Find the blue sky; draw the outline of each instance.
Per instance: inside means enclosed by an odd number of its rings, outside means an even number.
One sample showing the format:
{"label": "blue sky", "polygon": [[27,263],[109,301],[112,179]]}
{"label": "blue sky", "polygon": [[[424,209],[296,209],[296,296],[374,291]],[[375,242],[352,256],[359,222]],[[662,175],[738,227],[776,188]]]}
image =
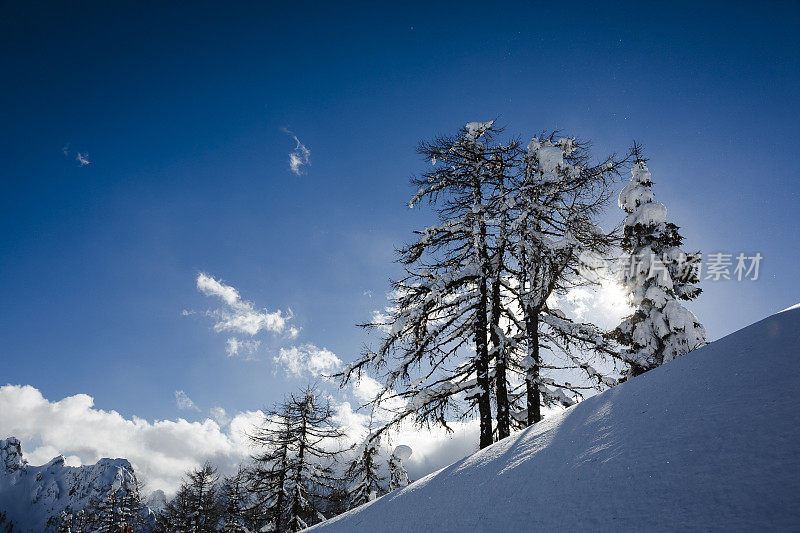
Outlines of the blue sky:
{"label": "blue sky", "polygon": [[[413,150],[420,139],[453,132],[466,122],[495,119],[523,138],[551,128],[592,140],[597,154],[625,150],[635,138],[647,147],[657,200],[667,204],[670,219],[682,227],[688,250],[764,255],[759,281],[703,282],[704,294],[692,307],[714,339],[800,301],[796,225],[800,132],[798,3],[704,3],[622,4],[610,9],[589,3],[477,3],[400,5],[276,3],[98,3],[58,4],[13,2],[0,5],[0,99],[2,196],[0,200],[0,334],[4,363],[0,383],[32,385],[52,401],[82,392],[94,397],[96,407],[148,419],[203,418],[213,405],[234,412],[266,406],[307,379],[288,377],[272,363],[280,349],[312,343],[348,362],[369,339],[354,326],[380,307],[395,270],[393,249],[431,218],[429,212],[407,209],[409,176],[423,168]],[[255,362],[225,355],[227,335],[203,312],[224,307],[219,299],[199,293],[195,281],[202,272],[233,287],[257,308],[291,313],[298,337],[260,332]],[[310,163],[296,176],[289,166],[294,134],[310,152]],[[173,393],[183,389],[202,410],[178,410]],[[604,224],[620,223],[623,213],[611,205]]]}

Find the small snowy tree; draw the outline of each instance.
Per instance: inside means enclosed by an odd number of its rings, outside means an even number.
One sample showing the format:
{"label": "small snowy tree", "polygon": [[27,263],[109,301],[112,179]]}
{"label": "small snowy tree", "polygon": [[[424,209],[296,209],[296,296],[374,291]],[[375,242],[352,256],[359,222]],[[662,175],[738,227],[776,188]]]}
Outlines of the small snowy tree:
{"label": "small snowy tree", "polygon": [[94,532],[101,533],[115,533],[119,531],[122,525],[122,517],[120,511],[121,498],[123,494],[119,487],[114,487],[110,492],[103,497],[90,501],[87,511],[89,529]]}
{"label": "small snowy tree", "polygon": [[145,525],[145,505],[142,499],[142,484],[135,475],[126,485],[126,489],[122,494],[119,501],[119,512],[121,524],[130,528],[134,531],[141,531]]}
{"label": "small snowy tree", "polygon": [[309,387],[298,394],[294,394],[267,415],[258,431],[252,437],[256,443],[266,448],[265,454],[256,457],[260,479],[255,485],[259,490],[272,491],[270,515],[275,518],[268,526],[267,531],[298,531],[326,519],[322,511],[323,504],[329,500],[338,481],[333,468],[339,451],[337,442],[345,435],[332,424],[333,412],[329,401],[323,398],[316,389]]}
{"label": "small snowy tree", "polygon": [[250,516],[248,509],[249,492],[246,485],[246,472],[241,466],[236,474],[225,479],[222,486],[222,496],[223,506],[221,526],[221,532],[226,533],[248,533],[252,530],[247,525],[251,525]]}
{"label": "small snowy tree", "polygon": [[630,182],[619,195],[619,205],[626,213],[622,248],[626,255],[622,273],[622,284],[627,289],[630,305],[636,310],[615,329],[613,337],[627,349],[622,354],[623,359],[630,364],[630,375],[636,376],[687,353],[704,344],[706,337],[705,329],[696,316],[679,302],[695,299],[702,291],[698,286],[700,253],[687,254],[679,248],[683,242],[678,226],[667,221],[667,209],[663,204],[654,200],[651,176],[639,145],[634,143],[635,162]]}
{"label": "small snowy tree", "polygon": [[162,509],[157,518],[157,530],[165,532],[170,532],[174,531],[183,533],[189,531],[189,519],[191,514],[188,488],[184,480],[174,497],[167,502],[166,506]]}
{"label": "small snowy tree", "polygon": [[[74,528],[74,519],[72,514],[66,511],[62,511],[59,524],[57,529],[58,533],[75,533],[76,531]],[[0,518],[4,518],[1,512],[0,514]],[[0,520],[0,524],[2,524],[2,520]]]}
{"label": "small snowy tree", "polygon": [[190,533],[203,533],[215,531],[220,517],[220,509],[218,497],[218,487],[217,483],[219,479],[216,468],[208,462],[201,467],[192,471],[187,476],[187,485],[190,505],[189,526]]}
{"label": "small snowy tree", "polygon": [[389,459],[389,492],[407,486],[409,483],[408,475],[403,463],[411,456],[412,452],[410,447],[403,445],[399,445],[395,449]]}
{"label": "small snowy tree", "polygon": [[254,445],[261,449],[261,452],[253,457],[254,463],[251,471],[249,488],[254,499],[259,518],[266,523],[262,530],[279,532],[284,530],[285,523],[286,505],[289,496],[287,492],[287,481],[289,474],[289,460],[295,444],[295,439],[293,430],[292,407],[289,401],[284,402],[266,413],[261,425],[250,438]]}
{"label": "small snowy tree", "polygon": [[216,470],[209,462],[199,468],[188,472],[178,491],[162,513],[158,523],[165,531],[177,531],[191,533],[206,533],[216,531],[220,517],[220,505],[218,497],[218,476]]}
{"label": "small snowy tree", "polygon": [[350,464],[346,473],[346,479],[351,481],[348,489],[350,508],[354,508],[377,498],[385,492],[384,484],[385,480],[380,474],[376,459],[378,455],[380,436],[369,435],[359,447],[357,455]]}

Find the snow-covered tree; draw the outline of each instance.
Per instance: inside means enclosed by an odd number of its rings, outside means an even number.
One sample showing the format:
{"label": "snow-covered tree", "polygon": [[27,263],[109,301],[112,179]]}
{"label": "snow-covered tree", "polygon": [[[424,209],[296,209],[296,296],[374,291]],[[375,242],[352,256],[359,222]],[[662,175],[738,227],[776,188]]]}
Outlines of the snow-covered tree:
{"label": "snow-covered tree", "polygon": [[389,467],[389,492],[407,486],[409,483],[408,475],[403,463],[411,456],[412,452],[410,447],[403,445],[399,445],[395,449],[389,459],[388,465]]}
{"label": "snow-covered tree", "polygon": [[137,476],[134,476],[126,486],[126,490],[122,492],[119,502],[119,512],[122,525],[129,527],[134,532],[143,531],[149,522],[145,519],[146,515],[146,507],[142,498],[142,484]]}
{"label": "snow-covered tree", "polygon": [[187,477],[187,483],[189,506],[189,533],[203,533],[215,531],[220,515],[220,507],[218,497],[218,487],[217,483],[219,479],[216,468],[208,462],[199,468],[190,472]]}
{"label": "snow-covered tree", "polygon": [[194,533],[206,533],[215,531],[219,523],[221,511],[218,495],[218,475],[216,469],[209,462],[200,467],[187,473],[186,477],[175,496],[168,504],[161,516],[159,521],[161,528],[167,531]]}
{"label": "snow-covered tree", "polygon": [[[75,522],[73,514],[68,512],[66,511],[62,511],[57,529],[58,533],[77,533],[74,522]],[[0,514],[0,518],[4,518],[1,512]],[[0,520],[0,524],[2,524],[2,520]]]}
{"label": "snow-covered tree", "polygon": [[121,512],[121,500],[123,493],[119,487],[114,487],[110,492],[103,497],[91,501],[87,509],[88,529],[93,532],[102,533],[116,533],[120,530],[123,523]]}
{"label": "snow-covered tree", "polygon": [[184,481],[174,496],[169,500],[165,506],[159,513],[157,519],[157,530],[160,532],[173,532],[185,533],[189,531],[189,517],[191,513],[190,509],[189,493]]}
{"label": "snow-covered tree", "polygon": [[433,166],[411,181],[419,189],[409,204],[413,205],[428,200],[442,222],[418,232],[419,239],[399,250],[400,262],[405,265],[406,276],[393,283],[394,297],[388,315],[364,326],[381,328],[384,334],[376,351],[369,351],[342,372],[342,385],[366,368],[382,369],[387,366],[383,391],[376,400],[376,405],[392,396],[406,401],[406,408],[397,410],[389,426],[398,424],[408,418],[419,424],[438,424],[448,428],[449,419],[471,417],[477,407],[480,424],[479,447],[489,446],[493,441],[491,402],[492,390],[492,352],[489,345],[491,317],[490,281],[493,277],[491,256],[495,247],[493,235],[497,233],[497,221],[493,211],[499,185],[514,168],[513,158],[517,155],[517,143],[500,144],[495,138],[499,131],[492,122],[480,123],[468,123],[455,136],[446,136],[421,144],[417,151]]}
{"label": "snow-covered tree", "polygon": [[248,512],[249,506],[250,494],[247,487],[247,473],[241,466],[236,474],[226,478],[223,482],[222,487],[222,512],[221,527],[220,531],[223,533],[250,533],[252,524],[252,515]]}
{"label": "snow-covered tree", "polygon": [[[524,350],[517,368],[524,373],[524,394],[514,398],[525,397],[525,407],[517,412],[517,418],[529,425],[542,420],[541,406],[556,403],[569,406],[583,388],[599,388],[615,384],[615,380],[596,370],[584,353],[599,355],[610,351],[602,331],[590,324],[577,323],[551,304],[555,296],[562,296],[572,288],[595,281],[593,273],[603,263],[596,261],[610,250],[614,235],[604,232],[595,222],[609,198],[611,181],[627,160],[610,156],[593,164],[586,145],[571,138],[556,138],[551,135],[535,138],[529,143],[522,167],[506,203],[513,214],[510,230],[515,272],[507,290],[516,296],[517,307],[506,314],[514,326],[510,342],[517,351]],[[587,385],[579,386],[566,381],[553,371],[578,370],[588,381]]]}
{"label": "snow-covered tree", "polygon": [[380,436],[369,435],[358,448],[356,456],[348,466],[345,477],[349,482],[348,492],[349,496],[349,507],[354,508],[377,498],[385,492],[385,479],[380,473],[379,465],[376,460],[378,456],[380,441]]}
{"label": "snow-covered tree", "polygon": [[285,401],[277,407],[267,412],[261,425],[250,437],[254,445],[260,448],[261,452],[253,457],[254,464],[251,470],[249,488],[255,500],[255,508],[261,520],[267,522],[262,530],[279,532],[285,530],[286,503],[289,497],[287,490],[287,481],[289,474],[289,460],[296,442],[293,429],[292,407],[290,401]]}
{"label": "snow-covered tree", "polygon": [[277,408],[266,415],[260,428],[252,437],[256,443],[266,448],[265,454],[256,457],[258,475],[263,476],[255,485],[260,490],[271,487],[273,491],[270,515],[275,518],[267,530],[278,531],[298,531],[326,519],[322,512],[323,505],[330,497],[338,481],[333,468],[339,451],[338,441],[345,435],[332,422],[333,412],[329,401],[323,398],[317,390],[310,387],[297,394],[293,394]]}
{"label": "snow-covered tree", "polygon": [[699,253],[688,254],[681,250],[683,239],[676,225],[667,221],[667,210],[664,204],[654,200],[651,174],[648,169],[640,147],[634,143],[635,163],[633,167],[631,180],[619,195],[619,207],[626,212],[622,248],[626,255],[622,271],[622,284],[628,290],[629,303],[636,310],[615,329],[614,338],[627,349],[622,353],[623,359],[630,364],[630,375],[635,376],[687,353],[705,343],[706,330],[693,313],[679,302],[695,299],[702,290],[696,286],[699,280]]}

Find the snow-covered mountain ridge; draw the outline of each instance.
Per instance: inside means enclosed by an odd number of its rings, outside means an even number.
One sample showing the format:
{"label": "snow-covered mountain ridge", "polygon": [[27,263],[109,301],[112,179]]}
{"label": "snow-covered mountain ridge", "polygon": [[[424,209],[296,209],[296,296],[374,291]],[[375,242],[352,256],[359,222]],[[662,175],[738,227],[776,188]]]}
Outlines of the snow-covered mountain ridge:
{"label": "snow-covered mountain ridge", "polygon": [[65,458],[59,455],[43,466],[31,466],[23,459],[20,441],[13,437],[0,441],[0,510],[6,514],[1,528],[13,523],[14,531],[42,532],[52,529],[54,520],[56,525],[62,511],[75,512],[84,509],[90,502],[103,499],[113,490],[125,491],[136,485],[132,465],[125,459],[102,459],[92,465],[73,467],[65,465]]}
{"label": "snow-covered mountain ridge", "polygon": [[772,316],[585,401],[530,428],[432,474],[408,486],[312,528],[319,532],[510,531],[675,531],[800,531],[800,309],[792,309]]}

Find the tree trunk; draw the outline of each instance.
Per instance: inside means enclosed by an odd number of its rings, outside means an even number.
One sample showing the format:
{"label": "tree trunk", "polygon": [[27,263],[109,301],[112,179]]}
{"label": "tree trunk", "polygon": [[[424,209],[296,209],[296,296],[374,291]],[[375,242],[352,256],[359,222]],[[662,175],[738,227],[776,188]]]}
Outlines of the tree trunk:
{"label": "tree trunk", "polygon": [[[499,269],[495,272],[492,282],[491,302],[492,308],[492,321],[490,325],[490,339],[495,356],[496,408],[498,441],[510,436],[510,420],[506,370],[506,359],[505,346],[501,343],[498,332],[501,310]],[[502,248],[499,253],[503,253]]]}
{"label": "tree trunk", "polygon": [[300,501],[302,497],[301,493],[302,473],[304,465],[304,459],[306,432],[306,421],[303,417],[301,433],[302,437],[299,444],[297,463],[297,472],[295,476],[295,494],[292,509],[291,525],[290,526],[292,531],[297,533],[301,528],[299,515],[301,511],[301,505]]}
{"label": "tree trunk", "polygon": [[480,417],[480,449],[485,448],[493,443],[490,393],[489,366],[489,358],[487,340],[487,290],[485,277],[480,279],[478,308],[476,310],[475,341],[477,358],[476,365],[478,391],[478,405]]}
{"label": "tree trunk", "polygon": [[277,499],[275,504],[276,510],[274,514],[275,518],[275,531],[278,532],[282,531],[282,516],[284,501],[284,487],[287,470],[286,454],[289,450],[284,449],[284,454],[281,465],[281,472],[279,478],[279,483]]}
{"label": "tree trunk", "polygon": [[[484,220],[480,219],[473,221],[474,259],[480,267],[480,274],[477,281],[479,285],[479,296],[476,308],[475,328],[476,362],[476,378],[478,389],[478,404],[480,420],[480,439],[479,444],[481,449],[491,445],[493,441],[490,391],[487,319],[488,307],[488,292],[486,270],[487,247],[486,242],[486,226]],[[481,206],[482,199],[480,179],[476,179],[474,183],[473,209]]]}
{"label": "tree trunk", "polygon": [[538,422],[542,419],[541,410],[541,394],[538,381],[540,373],[539,334],[539,309],[529,309],[526,312],[525,325],[526,323],[526,334],[527,354],[530,358],[531,364],[526,376],[527,414],[527,422],[529,426]]}

